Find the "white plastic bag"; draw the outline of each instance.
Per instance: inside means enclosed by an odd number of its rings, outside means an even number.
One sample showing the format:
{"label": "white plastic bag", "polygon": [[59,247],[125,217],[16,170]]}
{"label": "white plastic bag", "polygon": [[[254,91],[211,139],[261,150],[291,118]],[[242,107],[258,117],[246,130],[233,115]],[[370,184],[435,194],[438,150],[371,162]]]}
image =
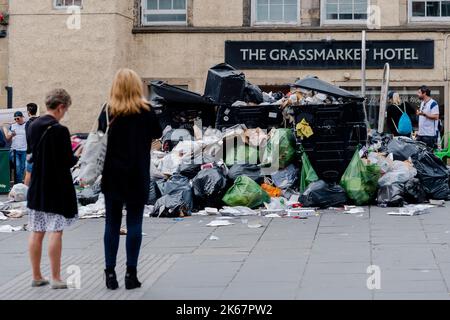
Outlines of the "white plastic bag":
{"label": "white plastic bag", "polygon": [[27,186],[23,184],[18,184],[14,185],[8,196],[10,200],[14,200],[15,202],[19,202],[26,201],[27,199],[28,186]]}
{"label": "white plastic bag", "polygon": [[398,161],[394,161],[392,165],[391,165],[386,173],[379,179],[378,184],[381,187],[391,185],[395,183],[405,183],[417,175],[417,171],[412,165],[407,162]]}

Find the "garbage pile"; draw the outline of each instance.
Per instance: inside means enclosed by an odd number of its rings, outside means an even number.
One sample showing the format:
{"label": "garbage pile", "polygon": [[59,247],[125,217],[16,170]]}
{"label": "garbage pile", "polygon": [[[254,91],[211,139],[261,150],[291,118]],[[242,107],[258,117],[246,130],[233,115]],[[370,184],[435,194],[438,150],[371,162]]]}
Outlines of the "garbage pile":
{"label": "garbage pile", "polygon": [[[151,180],[146,211],[148,216],[178,218],[193,215],[217,215],[230,216],[263,215],[269,217],[285,217],[304,218],[316,214],[316,208],[342,208],[346,205],[402,206],[408,204],[420,204],[432,199],[447,199],[449,195],[449,169],[420,143],[413,140],[374,133],[368,135],[362,98],[314,77],[307,77],[292,83],[290,93],[266,92],[247,81],[243,73],[226,64],[220,64],[209,69],[204,95],[202,95],[157,81],[152,82],[151,101],[163,131],[160,141],[152,145],[150,170]],[[87,218],[104,216],[103,199],[98,182],[86,188],[78,187],[77,195],[80,203],[80,215]],[[78,136],[74,141],[74,148],[82,144]],[[76,168],[72,173],[77,185]],[[359,210],[355,208],[346,211]]]}

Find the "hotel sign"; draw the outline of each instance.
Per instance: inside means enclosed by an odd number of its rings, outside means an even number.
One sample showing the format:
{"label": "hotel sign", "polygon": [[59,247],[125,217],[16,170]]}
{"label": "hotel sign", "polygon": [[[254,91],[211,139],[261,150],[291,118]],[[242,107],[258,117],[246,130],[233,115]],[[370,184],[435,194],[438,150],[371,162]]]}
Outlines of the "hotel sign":
{"label": "hotel sign", "polygon": [[[225,41],[225,62],[239,69],[361,69],[361,62],[362,50],[360,41],[327,41],[294,41],[290,42],[276,41]],[[368,41],[366,45],[366,68],[383,68],[385,63],[389,63],[391,68],[404,69],[434,69],[434,40],[388,40],[386,41]]]}

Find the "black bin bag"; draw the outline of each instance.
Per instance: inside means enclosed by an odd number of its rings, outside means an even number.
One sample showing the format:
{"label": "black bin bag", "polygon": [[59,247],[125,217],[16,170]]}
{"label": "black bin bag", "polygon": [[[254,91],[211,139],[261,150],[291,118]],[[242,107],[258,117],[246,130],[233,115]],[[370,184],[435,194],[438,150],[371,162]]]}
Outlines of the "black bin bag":
{"label": "black bin bag", "polygon": [[407,160],[414,155],[416,155],[421,151],[426,150],[426,145],[421,142],[413,140],[409,138],[405,137],[396,137],[389,142],[387,146],[387,152],[393,154],[394,161],[395,160],[403,161]]}
{"label": "black bin bag", "polygon": [[229,179],[233,181],[235,180],[240,176],[245,175],[247,176],[256,182],[256,183],[261,184],[264,182],[264,176],[261,175],[261,170],[259,166],[255,164],[234,164],[229,170],[227,175]]}
{"label": "black bin bag", "polygon": [[426,150],[423,150],[412,156],[413,164],[417,171],[417,175],[426,193],[428,198],[438,200],[447,200],[450,194],[449,183],[449,174],[446,165],[437,157],[432,153]]}
{"label": "black bin bag", "polygon": [[378,206],[383,207],[401,207],[404,205],[405,201],[403,197],[404,189],[403,185],[395,183],[393,184],[384,186],[379,188],[378,192],[377,201]]}
{"label": "black bin bag", "polygon": [[196,207],[200,207],[204,206],[211,207],[220,207],[222,203],[221,201],[222,197],[226,190],[227,180],[221,168],[211,168],[202,170],[198,173],[192,181],[193,189],[195,197]]}
{"label": "black bin bag", "polygon": [[314,207],[325,208],[342,206],[347,202],[347,198],[345,190],[339,185],[335,184],[329,184],[322,180],[317,180],[319,181],[312,182],[305,191],[300,197],[299,201],[303,204],[304,207]]}
{"label": "black bin bag", "polygon": [[259,104],[265,101],[264,100],[264,99],[262,90],[256,85],[252,85],[254,84],[247,83],[247,85],[244,90],[244,101],[248,103],[254,103]]}
{"label": "black bin bag", "polygon": [[239,100],[243,100],[246,84],[245,75],[228,64],[223,63],[215,66],[209,69],[205,88],[204,97],[207,99],[211,100],[215,103],[221,105],[230,105]]}
{"label": "black bin bag", "polygon": [[193,191],[188,178],[178,174],[176,174],[164,183],[158,180],[157,185],[163,197],[157,199],[151,214],[154,217],[173,217],[186,216],[191,214],[193,207]]}
{"label": "black bin bag", "polygon": [[413,178],[406,182],[404,188],[404,198],[407,203],[412,204],[419,204],[424,202],[427,200],[427,196],[425,191],[419,179],[417,178]]}

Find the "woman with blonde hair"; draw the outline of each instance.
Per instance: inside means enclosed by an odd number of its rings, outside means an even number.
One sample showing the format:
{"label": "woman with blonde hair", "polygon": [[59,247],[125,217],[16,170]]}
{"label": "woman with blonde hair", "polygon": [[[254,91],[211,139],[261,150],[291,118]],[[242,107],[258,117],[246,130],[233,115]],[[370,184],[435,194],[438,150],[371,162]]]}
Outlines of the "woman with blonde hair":
{"label": "woman with blonde hair", "polygon": [[150,151],[152,140],[161,136],[161,129],[154,113],[149,103],[144,97],[143,83],[137,73],[129,69],[121,69],[116,73],[111,89],[108,103],[99,118],[99,129],[106,133],[107,123],[106,111],[109,115],[108,142],[101,185],[105,198],[106,217],[104,238],[106,287],[113,290],[118,288],[118,283],[115,271],[117,253],[119,245],[122,210],[125,204],[127,212],[126,218],[127,230],[126,242],[127,268],[125,279],[125,289],[133,289],[142,286],[137,277],[137,266],[142,237],[142,224],[144,207],[148,198],[150,182]]}

